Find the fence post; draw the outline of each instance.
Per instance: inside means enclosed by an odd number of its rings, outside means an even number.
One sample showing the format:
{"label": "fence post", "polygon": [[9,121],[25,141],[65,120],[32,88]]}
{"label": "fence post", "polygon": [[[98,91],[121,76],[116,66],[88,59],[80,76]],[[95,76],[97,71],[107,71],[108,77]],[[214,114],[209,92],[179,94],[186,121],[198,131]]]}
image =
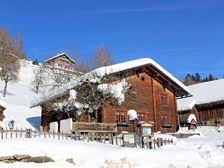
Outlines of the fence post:
{"label": "fence post", "polygon": [[134,147],[137,147],[137,136],[138,136],[136,132],[134,135]]}
{"label": "fence post", "polygon": [[163,139],[161,137],[160,141],[161,139],[161,146],[163,146]]}
{"label": "fence post", "polygon": [[58,133],[57,132],[58,136],[58,140],[60,140],[60,134]]}
{"label": "fence post", "polygon": [[8,130],[6,130],[6,136],[5,136],[7,140],[7,136]]}
{"label": "fence post", "polygon": [[144,147],[144,137],[141,137],[141,143],[143,149]]}
{"label": "fence post", "polygon": [[68,140],[68,133],[66,131],[66,140]]}
{"label": "fence post", "polygon": [[12,138],[12,134],[13,130],[10,130],[10,138]]}
{"label": "fence post", "polygon": [[153,146],[155,150],[156,148],[156,139],[154,137],[153,142]]}
{"label": "fence post", "polygon": [[90,133],[88,131],[87,133],[87,142],[89,142],[90,137]]}
{"label": "fence post", "polygon": [[112,144],[111,135],[111,133],[108,134],[109,138],[109,144]]}
{"label": "fence post", "polygon": [[103,133],[103,142],[106,143],[106,133]]}
{"label": "fence post", "polygon": [[44,137],[46,140],[46,131],[44,131]]}
{"label": "fence post", "polygon": [[3,129],[1,129],[1,139],[3,139]]}
{"label": "fence post", "polygon": [[37,129],[35,127],[34,134],[35,139],[36,137]]}
{"label": "fence post", "polygon": [[152,139],[150,137],[149,144],[149,149],[152,149]]}
{"label": "fence post", "polygon": [[102,142],[102,134],[101,133],[99,134],[100,142]]}
{"label": "fence post", "polygon": [[22,138],[23,129],[21,127],[20,132],[20,138]]}
{"label": "fence post", "polygon": [[118,145],[118,139],[117,132],[115,137],[116,139],[116,145]]}
{"label": "fence post", "polygon": [[159,149],[159,138],[157,138],[156,141],[157,146]]}

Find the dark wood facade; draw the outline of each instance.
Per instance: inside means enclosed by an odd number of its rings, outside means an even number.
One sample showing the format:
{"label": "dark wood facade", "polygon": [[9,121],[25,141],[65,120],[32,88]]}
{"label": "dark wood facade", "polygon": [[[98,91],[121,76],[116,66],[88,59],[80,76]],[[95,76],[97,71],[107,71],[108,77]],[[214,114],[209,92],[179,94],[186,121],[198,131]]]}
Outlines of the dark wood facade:
{"label": "dark wood facade", "polygon": [[[155,124],[154,131],[169,132],[175,132],[177,127],[177,114],[176,95],[183,95],[185,94],[182,88],[179,87],[163,74],[153,69],[149,66],[139,67],[133,70],[132,73],[123,71],[124,72],[119,72],[120,80],[125,79],[127,83],[133,84],[134,87],[135,97],[130,99],[127,96],[122,104],[118,106],[112,106],[107,102],[98,112],[96,116],[97,122],[114,123],[118,123],[118,130],[120,131],[124,130],[131,131],[133,127],[128,118],[128,110],[134,109],[137,113],[138,117],[138,121],[153,121]],[[49,123],[53,121],[53,117],[49,109],[48,109],[50,101],[41,104],[42,108],[42,119],[41,124],[44,130],[49,130]],[[90,122],[90,116],[84,115],[80,121]],[[61,117],[66,119],[66,116]],[[117,81],[113,81],[116,83]]]}
{"label": "dark wood facade", "polygon": [[138,117],[138,121],[153,121],[155,124],[154,131],[170,132],[174,132],[176,129],[177,114],[176,111],[176,99],[175,95],[156,80],[148,74],[144,72],[137,75],[133,75],[126,78],[126,81],[135,85],[135,89],[136,97],[130,100],[128,98],[119,106],[112,106],[107,104],[103,107],[101,121],[111,123],[116,123],[120,124],[119,131],[125,130],[130,131],[130,127],[126,126],[125,127],[125,123],[129,123],[128,114],[128,110],[132,109],[136,110]]}
{"label": "dark wood facade", "polygon": [[74,69],[75,67],[75,62],[71,59],[70,58],[67,54],[63,53],[61,54],[60,54],[51,58],[47,59],[44,63],[44,64],[54,66],[59,68],[68,69]]}
{"label": "dark wood facade", "polygon": [[0,121],[3,121],[4,117],[5,119],[4,113],[3,113],[6,108],[0,105]]}
{"label": "dark wood facade", "polygon": [[187,123],[187,117],[192,113],[196,115],[197,120],[199,124],[206,125],[214,125],[219,123],[223,125],[224,125],[224,101],[217,101],[219,102],[214,102],[203,104],[195,105],[192,109],[185,111],[181,111],[177,112],[179,113],[180,122],[182,125],[186,125]]}

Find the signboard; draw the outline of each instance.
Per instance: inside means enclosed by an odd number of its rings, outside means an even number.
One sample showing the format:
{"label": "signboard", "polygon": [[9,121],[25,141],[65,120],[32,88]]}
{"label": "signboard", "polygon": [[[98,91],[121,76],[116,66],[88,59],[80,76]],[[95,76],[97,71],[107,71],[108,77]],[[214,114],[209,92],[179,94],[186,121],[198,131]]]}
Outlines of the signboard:
{"label": "signboard", "polygon": [[123,142],[124,142],[123,146],[126,147],[134,147],[135,145],[135,134],[133,133],[127,133],[123,134]]}
{"label": "signboard", "polygon": [[78,122],[73,122],[72,129],[75,132],[117,132],[117,124],[105,123],[94,123]]}
{"label": "signboard", "polygon": [[154,122],[148,121],[147,122],[145,121],[141,122],[140,121],[141,132],[141,136],[144,137],[148,136],[152,136],[152,129]]}
{"label": "signboard", "polygon": [[142,127],[142,136],[150,136],[151,134],[151,128],[149,127]]}

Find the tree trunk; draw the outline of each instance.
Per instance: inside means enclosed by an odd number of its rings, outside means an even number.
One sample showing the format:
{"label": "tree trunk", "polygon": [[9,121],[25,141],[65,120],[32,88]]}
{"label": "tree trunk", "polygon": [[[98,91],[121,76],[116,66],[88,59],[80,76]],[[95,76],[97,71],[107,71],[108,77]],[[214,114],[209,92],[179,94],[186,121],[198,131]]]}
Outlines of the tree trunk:
{"label": "tree trunk", "polygon": [[39,86],[40,85],[36,86],[36,94],[38,94],[39,90]]}
{"label": "tree trunk", "polygon": [[5,82],[3,95],[4,98],[6,96],[7,88],[8,81],[6,79]]}

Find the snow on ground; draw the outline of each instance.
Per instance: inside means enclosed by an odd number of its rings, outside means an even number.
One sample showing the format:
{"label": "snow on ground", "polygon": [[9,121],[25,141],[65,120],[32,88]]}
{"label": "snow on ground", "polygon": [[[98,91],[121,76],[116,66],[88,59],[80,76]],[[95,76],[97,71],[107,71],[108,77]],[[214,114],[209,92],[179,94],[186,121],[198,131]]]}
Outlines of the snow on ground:
{"label": "snow on ground", "polygon": [[[26,167],[39,168],[59,168],[64,167],[68,168],[72,167],[85,168],[147,168],[217,168],[223,168],[224,164],[223,160],[224,156],[224,149],[218,145],[222,144],[224,140],[224,129],[222,126],[221,132],[218,132],[216,127],[200,127],[199,130],[204,136],[195,136],[185,139],[177,139],[175,145],[167,145],[157,149],[127,148],[94,142],[86,142],[70,140],[59,140],[36,138],[38,139],[13,139],[1,140],[0,156],[19,154],[28,154],[32,156],[43,156],[43,155],[52,157],[57,162],[51,163],[43,163],[39,164],[33,163],[14,163],[8,164],[4,163],[0,163],[0,167],[8,168],[21,167],[28,168]],[[72,157],[76,165],[69,164],[65,160]]]}
{"label": "snow on ground", "polygon": [[[33,65],[31,61],[27,61],[23,60],[21,62],[21,66],[19,76],[19,78],[17,82],[9,82],[8,85],[7,94],[5,98],[3,98],[7,105],[7,109],[3,112],[6,117],[3,122],[7,124],[12,118],[15,122],[15,127],[22,128],[28,127],[39,126],[40,122],[40,108],[34,108],[30,109],[30,107],[31,103],[36,96],[35,92],[32,85],[32,82],[34,78],[33,70],[38,67],[35,65]],[[0,96],[2,96],[3,88],[4,86],[2,81],[0,81]]]}

